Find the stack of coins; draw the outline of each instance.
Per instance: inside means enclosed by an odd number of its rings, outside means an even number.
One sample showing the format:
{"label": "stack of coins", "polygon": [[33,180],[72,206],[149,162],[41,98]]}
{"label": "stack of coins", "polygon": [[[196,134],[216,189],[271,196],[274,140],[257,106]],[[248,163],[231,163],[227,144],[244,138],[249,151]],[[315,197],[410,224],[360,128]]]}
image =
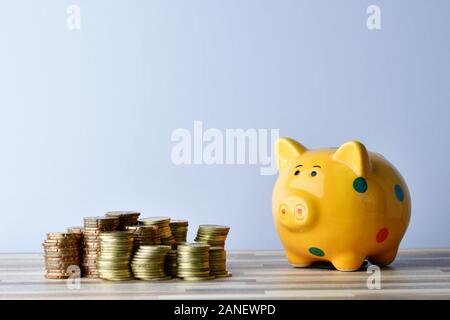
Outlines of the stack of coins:
{"label": "stack of coins", "polygon": [[171,246],[175,243],[175,239],[172,234],[169,224],[170,222],[170,218],[166,217],[152,217],[150,218],[145,218],[141,220],[140,220],[142,224],[147,225],[157,225],[159,232],[162,246],[163,245],[167,245]]}
{"label": "stack of coins", "polygon": [[176,244],[178,244],[186,242],[188,227],[188,221],[186,220],[171,220],[169,225],[172,233],[175,239]]}
{"label": "stack of coins", "polygon": [[50,279],[63,279],[67,278],[73,274],[71,268],[68,267],[75,265],[79,271],[80,257],[80,253],[78,239],[79,239],[77,235],[73,233],[62,233],[58,232],[56,233],[48,233],[47,238],[43,244],[44,249],[46,273],[45,276]]}
{"label": "stack of coins", "polygon": [[[81,227],[76,226],[78,227],[68,227],[67,230],[68,233],[72,233],[75,235],[79,249],[80,256],[80,260],[82,260],[82,254],[83,250],[82,241],[83,235],[82,233],[83,227],[79,226]],[[81,273],[81,270],[80,271]]]}
{"label": "stack of coins", "polygon": [[198,281],[212,279],[215,277],[210,275],[209,260],[209,250],[210,246],[208,244],[198,243],[186,243],[177,246],[177,276],[185,280],[192,281]]}
{"label": "stack of coins", "polygon": [[123,231],[127,228],[125,227],[128,226],[136,225],[138,221],[140,214],[139,212],[131,211],[111,211],[106,213],[106,216],[119,218],[119,224],[117,230],[119,231]]}
{"label": "stack of coins", "polygon": [[165,271],[165,259],[167,254],[171,248],[170,246],[161,245],[155,246],[151,246],[143,245],[138,248],[133,257],[131,264],[132,271],[134,276],[135,277],[142,280],[166,280],[171,279],[171,276],[167,275]]}
{"label": "stack of coins", "polygon": [[83,227],[69,227],[68,229],[67,227],[67,232],[70,233],[74,234],[80,247],[80,254],[82,251],[82,239],[83,235],[82,233]]}
{"label": "stack of coins", "polygon": [[231,276],[231,273],[228,272],[226,268],[226,252],[223,247],[210,247],[209,254],[209,258],[210,274],[215,277],[218,278],[223,278]]}
{"label": "stack of coins", "polygon": [[98,273],[96,263],[97,265],[97,258],[100,251],[100,242],[99,237],[101,232],[110,231],[116,231],[119,223],[119,217],[84,217],[83,240],[83,257],[82,272],[84,276],[89,277],[97,278],[99,274]]}
{"label": "stack of coins", "polygon": [[134,226],[125,226],[126,231],[128,231],[133,234],[134,240],[134,245],[135,249],[142,245],[159,245],[161,242],[158,227],[155,225],[147,225],[149,226],[141,225]]}
{"label": "stack of coins", "polygon": [[206,243],[213,247],[224,247],[227,236],[230,229],[228,226],[212,225],[200,225],[198,229],[197,235],[195,239],[196,242]]}
{"label": "stack of coins", "polygon": [[177,275],[177,250],[175,249],[171,249],[167,254],[165,261],[165,269],[167,274],[176,277]]}
{"label": "stack of coins", "polygon": [[132,278],[132,275],[130,271],[130,261],[133,251],[133,235],[126,231],[114,231],[110,232],[104,232],[100,234],[100,253],[97,260],[97,267],[100,278],[108,280],[128,280]]}

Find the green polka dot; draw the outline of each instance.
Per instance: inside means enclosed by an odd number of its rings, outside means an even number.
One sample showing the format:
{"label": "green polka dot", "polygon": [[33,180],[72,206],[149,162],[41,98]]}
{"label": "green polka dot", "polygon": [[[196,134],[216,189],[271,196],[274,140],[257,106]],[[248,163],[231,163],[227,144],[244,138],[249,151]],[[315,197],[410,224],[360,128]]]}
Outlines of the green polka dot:
{"label": "green polka dot", "polygon": [[317,256],[322,257],[326,254],[320,249],[315,247],[311,247],[310,249],[309,247],[309,252],[314,255]]}
{"label": "green polka dot", "polygon": [[394,188],[395,194],[397,198],[400,202],[403,202],[404,198],[404,194],[402,189],[400,185],[396,184]]}
{"label": "green polka dot", "polygon": [[366,182],[365,178],[361,177],[357,177],[353,182],[353,187],[357,192],[362,193],[366,192],[366,191],[368,188],[367,182]]}

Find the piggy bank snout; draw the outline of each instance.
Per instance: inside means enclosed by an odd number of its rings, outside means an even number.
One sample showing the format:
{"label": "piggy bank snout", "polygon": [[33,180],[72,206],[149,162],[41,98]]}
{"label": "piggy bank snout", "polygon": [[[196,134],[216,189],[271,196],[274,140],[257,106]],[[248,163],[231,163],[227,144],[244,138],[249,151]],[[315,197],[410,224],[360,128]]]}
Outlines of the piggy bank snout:
{"label": "piggy bank snout", "polygon": [[286,204],[282,204],[280,207],[279,212],[280,218],[284,219],[288,217],[288,215],[292,215],[295,220],[299,222],[303,222],[306,219],[307,215],[307,209],[304,205],[300,204],[295,205],[294,207],[290,207]]}
{"label": "piggy bank snout", "polygon": [[278,211],[278,216],[280,221],[283,225],[289,229],[296,229],[308,226],[313,222],[312,206],[303,199],[298,197],[291,197],[284,199],[279,206]]}

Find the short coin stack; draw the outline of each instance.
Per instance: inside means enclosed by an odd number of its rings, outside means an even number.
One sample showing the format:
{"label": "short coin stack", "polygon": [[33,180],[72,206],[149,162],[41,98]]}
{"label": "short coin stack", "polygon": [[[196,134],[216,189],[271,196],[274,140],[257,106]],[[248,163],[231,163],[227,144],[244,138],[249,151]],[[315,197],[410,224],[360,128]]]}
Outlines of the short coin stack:
{"label": "short coin stack", "polygon": [[175,244],[175,240],[174,236],[173,236],[169,225],[170,221],[170,218],[166,217],[152,217],[150,218],[145,218],[140,220],[141,223],[145,225],[154,225],[158,226],[161,242],[162,245],[167,245],[171,246]]}
{"label": "short coin stack", "polygon": [[175,239],[176,244],[178,244],[183,243],[187,241],[188,221],[186,220],[170,220],[170,221],[169,225],[172,233]]}
{"label": "short coin stack", "polygon": [[131,267],[134,277],[143,280],[167,280],[172,278],[166,274],[165,267],[165,260],[167,253],[171,250],[170,246],[163,245],[151,246],[145,245],[141,245],[137,250],[134,255],[131,263]]}
{"label": "short coin stack", "polygon": [[198,229],[197,235],[195,239],[196,242],[206,243],[214,247],[218,246],[220,247],[224,247],[227,236],[230,229],[228,226],[214,225],[204,224],[206,225],[200,225]]}
{"label": "short coin stack", "polygon": [[62,233],[59,232],[55,233],[48,233],[46,239],[43,244],[45,257],[46,277],[50,279],[65,279],[72,275],[72,272],[69,267],[74,265],[79,267],[80,261],[79,239],[77,235],[73,233]]}
{"label": "short coin stack", "polygon": [[97,267],[100,278],[108,280],[129,280],[132,276],[130,269],[130,261],[133,251],[133,235],[126,231],[113,231],[111,232],[104,232],[100,234],[100,253],[97,262]]}
{"label": "short coin stack", "polygon": [[131,211],[111,211],[106,213],[107,218],[108,217],[117,217],[119,220],[119,224],[117,230],[120,231],[124,231],[128,225],[129,226],[136,225],[138,221],[140,214],[139,212]]}
{"label": "short coin stack", "polygon": [[209,260],[209,250],[210,246],[208,244],[198,243],[186,243],[177,246],[177,276],[185,280],[192,281],[197,281],[213,279],[215,277],[210,275]]}
{"label": "short coin stack", "polygon": [[226,268],[226,252],[223,247],[210,247],[209,254],[209,258],[210,274],[215,277],[218,278],[223,278],[231,276],[231,273],[228,272]]}
{"label": "short coin stack", "polygon": [[101,217],[88,217],[84,218],[83,239],[83,257],[82,272],[84,276],[89,277],[98,277],[97,265],[97,260],[100,249],[100,240],[99,238],[101,233],[107,231],[116,231],[120,220],[116,217]]}
{"label": "short coin stack", "polygon": [[158,227],[155,225],[138,225],[134,226],[125,226],[125,230],[133,234],[134,240],[134,245],[135,249],[142,245],[159,245],[161,242]]}

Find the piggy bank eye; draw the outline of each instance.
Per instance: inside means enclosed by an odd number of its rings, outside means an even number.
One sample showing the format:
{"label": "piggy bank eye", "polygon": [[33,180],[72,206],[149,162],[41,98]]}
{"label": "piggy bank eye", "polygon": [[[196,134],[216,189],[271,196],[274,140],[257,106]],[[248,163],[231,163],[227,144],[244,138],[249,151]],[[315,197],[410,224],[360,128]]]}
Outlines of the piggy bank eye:
{"label": "piggy bank eye", "polygon": [[298,176],[300,173],[299,169],[298,171],[297,169],[294,173],[295,176]]}
{"label": "piggy bank eye", "polygon": [[311,177],[315,177],[317,174],[317,172],[315,171],[313,171],[310,173]]}

